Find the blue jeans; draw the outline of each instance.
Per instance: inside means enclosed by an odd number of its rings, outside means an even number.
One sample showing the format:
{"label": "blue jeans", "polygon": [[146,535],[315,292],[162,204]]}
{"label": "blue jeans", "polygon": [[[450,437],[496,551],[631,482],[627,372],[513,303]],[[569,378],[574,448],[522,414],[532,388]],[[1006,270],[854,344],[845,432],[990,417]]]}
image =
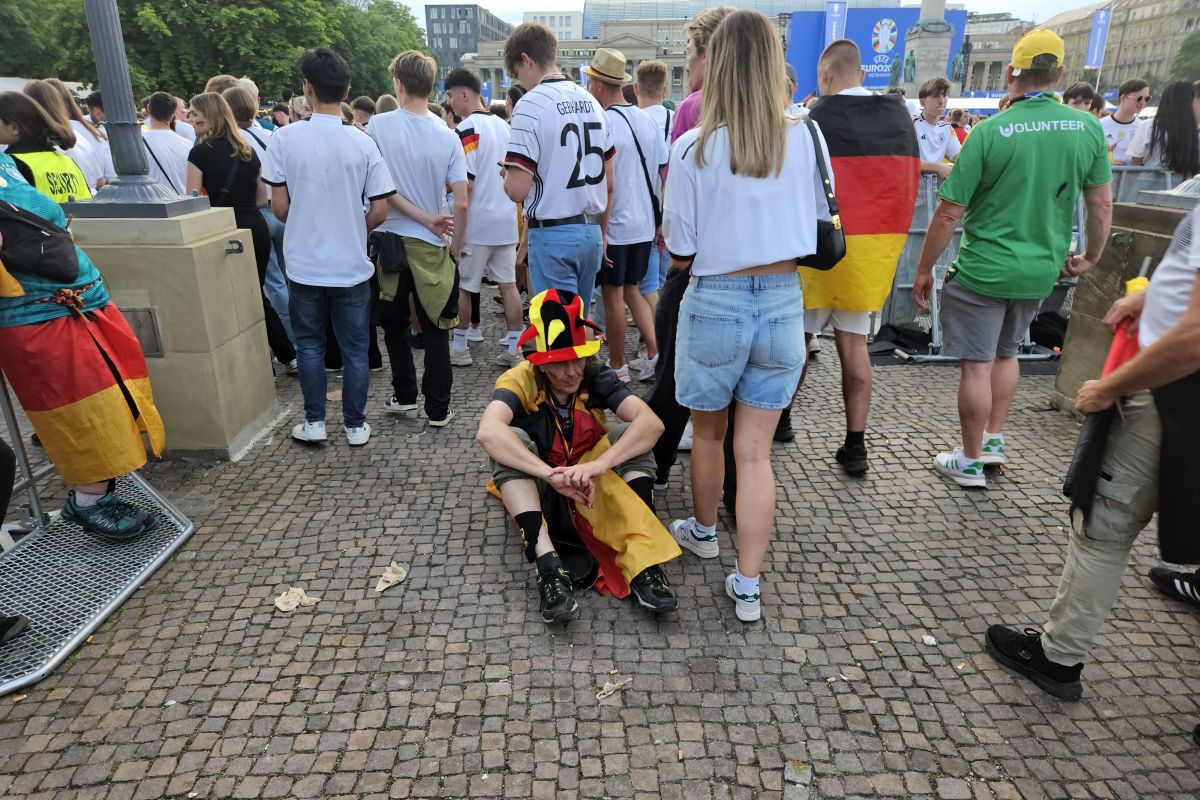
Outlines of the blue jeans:
{"label": "blue jeans", "polygon": [[639,291],[643,295],[658,291],[663,287],[671,262],[669,252],[665,249],[660,252],[656,245],[652,247],[649,266],[644,277],[639,285]]}
{"label": "blue jeans", "polygon": [[342,402],[345,427],[358,427],[364,423],[369,379],[368,358],[368,342],[371,332],[370,318],[371,298],[370,280],[348,287],[319,287],[288,281],[291,320],[295,332],[299,378],[303,394],[306,422],[325,422],[327,385],[325,366],[326,330],[331,324],[341,352],[343,375]]}
{"label": "blue jeans", "polygon": [[295,344],[295,336],[291,326],[287,283],[285,275],[283,249],[284,223],[277,219],[268,206],[260,210],[267,223],[271,238],[271,249],[265,278],[263,284],[263,292],[278,316],[289,338]]}
{"label": "blue jeans", "polygon": [[596,276],[601,266],[602,257],[600,229],[598,225],[580,223],[544,228],[528,228],[528,257],[532,295],[552,288],[572,292],[582,299],[584,317],[588,313]]}
{"label": "blue jeans", "polygon": [[734,401],[760,409],[782,409],[788,407],[796,390],[806,356],[803,300],[798,274],[792,272],[755,276],[693,276],[682,300],[678,322],[675,370],[676,396],[680,405],[698,411],[719,411]]}

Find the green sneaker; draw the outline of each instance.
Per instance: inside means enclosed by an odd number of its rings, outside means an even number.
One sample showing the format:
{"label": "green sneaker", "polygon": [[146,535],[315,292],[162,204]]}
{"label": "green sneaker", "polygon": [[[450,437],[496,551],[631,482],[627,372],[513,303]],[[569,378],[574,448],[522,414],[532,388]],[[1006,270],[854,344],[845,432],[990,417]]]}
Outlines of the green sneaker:
{"label": "green sneaker", "polygon": [[986,480],[984,474],[984,462],[980,460],[973,460],[965,456],[961,447],[949,453],[940,453],[935,457],[934,469],[942,475],[951,479],[961,486],[968,487],[986,487]]}
{"label": "green sneaker", "polygon": [[985,434],[980,460],[986,465],[1001,465],[1007,463],[1007,458],[1005,454],[1005,442],[1003,434]]}

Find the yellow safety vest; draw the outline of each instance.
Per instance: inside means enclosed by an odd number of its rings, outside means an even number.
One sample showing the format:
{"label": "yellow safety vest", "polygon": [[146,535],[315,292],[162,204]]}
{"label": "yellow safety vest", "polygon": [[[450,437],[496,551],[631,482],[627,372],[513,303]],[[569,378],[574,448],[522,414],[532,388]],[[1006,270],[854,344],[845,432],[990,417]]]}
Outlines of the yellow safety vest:
{"label": "yellow safety vest", "polygon": [[15,159],[25,164],[33,174],[35,188],[54,199],[57,203],[64,203],[73,197],[76,200],[92,199],[92,193],[82,172],[76,164],[65,154],[56,150],[48,151],[9,154]]}

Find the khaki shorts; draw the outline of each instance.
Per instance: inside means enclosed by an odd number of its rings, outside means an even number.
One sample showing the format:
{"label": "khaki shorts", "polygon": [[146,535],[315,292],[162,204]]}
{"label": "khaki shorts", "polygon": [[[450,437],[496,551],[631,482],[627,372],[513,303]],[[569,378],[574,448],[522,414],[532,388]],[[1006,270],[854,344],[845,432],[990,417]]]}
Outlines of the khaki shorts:
{"label": "khaki shorts", "polygon": [[863,335],[869,335],[871,325],[870,312],[862,311],[848,311],[830,308],[820,308],[805,310],[805,333],[811,336],[815,336],[821,333],[830,324],[835,331]]}
{"label": "khaki shorts", "polygon": [[499,283],[515,283],[516,244],[490,246],[490,245],[469,244],[458,266],[461,289],[476,293],[480,291],[483,276],[485,269],[489,271],[493,280]]}
{"label": "khaki shorts", "polygon": [[[638,473],[652,477],[656,476],[656,463],[652,451],[641,455],[635,456],[614,467],[614,471],[623,478],[627,475]],[[522,479],[531,479],[531,476],[514,468],[501,464],[491,459],[492,478],[498,490],[507,481]],[[531,452],[537,453],[535,444],[525,431],[514,426],[510,429]],[[610,444],[615,444],[628,427],[628,422],[615,424],[608,434]],[[539,492],[543,481],[538,480]]]}
{"label": "khaki shorts", "polygon": [[940,317],[943,335],[942,354],[970,361],[991,361],[998,357],[1015,357],[1033,319],[1041,306],[1042,300],[1011,300],[980,295],[955,280],[948,280],[944,285],[941,296]]}

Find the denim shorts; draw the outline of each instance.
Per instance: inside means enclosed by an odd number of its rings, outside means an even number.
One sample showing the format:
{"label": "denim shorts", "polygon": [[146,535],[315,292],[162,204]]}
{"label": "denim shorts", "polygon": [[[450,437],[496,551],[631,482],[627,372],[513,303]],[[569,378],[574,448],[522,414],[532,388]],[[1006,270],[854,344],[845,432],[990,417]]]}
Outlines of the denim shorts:
{"label": "denim shorts", "polygon": [[681,303],[676,343],[676,398],[680,405],[697,411],[719,411],[735,400],[750,407],[781,410],[789,405],[797,387],[806,356],[803,297],[797,273],[774,275],[693,277]]}
{"label": "denim shorts", "polygon": [[659,291],[665,281],[666,275],[671,263],[669,252],[665,250],[659,251],[657,247],[653,245],[650,256],[650,262],[645,276],[640,283],[639,290],[643,295]]}
{"label": "denim shorts", "polygon": [[536,294],[551,288],[568,291],[580,296],[587,316],[597,273],[601,267],[602,251],[600,226],[580,223],[543,228],[528,228],[528,262],[530,270],[531,294]]}

